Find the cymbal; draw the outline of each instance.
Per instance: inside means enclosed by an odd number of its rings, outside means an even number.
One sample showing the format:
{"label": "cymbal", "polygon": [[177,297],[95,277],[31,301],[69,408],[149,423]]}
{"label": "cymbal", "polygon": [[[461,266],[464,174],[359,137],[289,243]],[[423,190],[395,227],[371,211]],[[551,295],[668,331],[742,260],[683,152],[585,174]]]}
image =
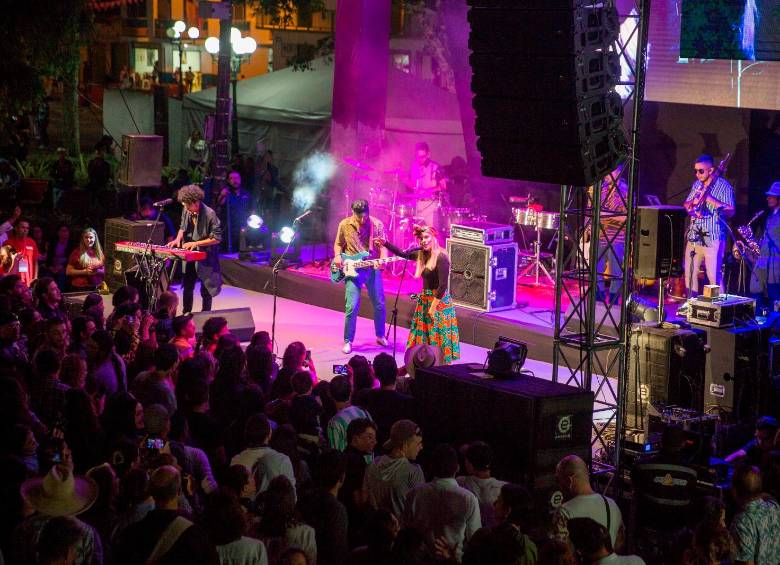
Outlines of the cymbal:
{"label": "cymbal", "polygon": [[373,167],[356,159],[349,157],[344,157],[343,160],[345,163],[357,169],[364,171],[374,171]]}
{"label": "cymbal", "polygon": [[399,168],[392,168],[394,169],[390,169],[381,171],[383,175],[402,175],[406,173],[407,172]]}
{"label": "cymbal", "polygon": [[510,196],[508,200],[510,204],[511,203],[526,203],[533,198],[530,196]]}

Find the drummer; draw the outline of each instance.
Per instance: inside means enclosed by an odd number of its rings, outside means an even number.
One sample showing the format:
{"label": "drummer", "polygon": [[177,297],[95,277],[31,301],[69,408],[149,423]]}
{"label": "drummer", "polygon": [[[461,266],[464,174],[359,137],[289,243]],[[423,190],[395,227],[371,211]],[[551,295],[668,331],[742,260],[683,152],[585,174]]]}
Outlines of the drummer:
{"label": "drummer", "polygon": [[[623,274],[622,263],[624,258],[625,240],[625,231],[624,226],[626,221],[628,184],[621,174],[625,166],[622,162],[617,168],[602,179],[601,188],[601,216],[600,221],[601,227],[599,231],[598,272],[602,274],[598,284],[599,299],[603,299],[608,304],[617,302],[616,295],[620,293]],[[605,274],[605,269],[608,265],[609,274]],[[606,248],[611,245],[611,251]],[[592,195],[592,186],[589,193]]]}
{"label": "drummer", "polygon": [[438,195],[436,193],[446,190],[447,186],[443,173],[439,164],[430,158],[430,148],[426,142],[420,142],[415,145],[415,158],[410,167],[406,185],[409,191],[417,197],[421,199],[432,199]]}

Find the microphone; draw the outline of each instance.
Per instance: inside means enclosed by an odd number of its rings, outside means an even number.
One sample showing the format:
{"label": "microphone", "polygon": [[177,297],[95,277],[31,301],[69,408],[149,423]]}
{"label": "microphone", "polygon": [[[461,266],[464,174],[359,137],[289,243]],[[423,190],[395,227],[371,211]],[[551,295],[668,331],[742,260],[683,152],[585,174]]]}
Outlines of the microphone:
{"label": "microphone", "polygon": [[174,202],[172,198],[169,198],[153,203],[153,207],[160,208],[164,207],[173,203]]}
{"label": "microphone", "polygon": [[765,213],[765,210],[761,210],[753,216],[750,220],[747,225],[749,226],[760,217]]}
{"label": "microphone", "polygon": [[404,250],[404,254],[415,253],[413,252],[421,251],[423,247],[419,246],[413,246]]}
{"label": "microphone", "polygon": [[296,218],[294,219],[293,223],[297,224],[298,223],[303,219],[314,212],[310,209],[309,209],[302,214]]}

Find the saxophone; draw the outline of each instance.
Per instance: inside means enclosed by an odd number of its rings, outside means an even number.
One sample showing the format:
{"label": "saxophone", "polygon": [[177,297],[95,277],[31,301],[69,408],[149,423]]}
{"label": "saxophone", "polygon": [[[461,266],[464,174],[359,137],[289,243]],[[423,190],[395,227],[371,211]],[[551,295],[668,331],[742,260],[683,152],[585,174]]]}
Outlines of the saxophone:
{"label": "saxophone", "polygon": [[751,225],[756,220],[765,212],[762,210],[755,215],[746,225],[737,227],[736,232],[741,236],[742,240],[736,240],[732,252],[734,258],[741,261],[743,257],[753,264],[760,255],[760,243],[755,239]]}

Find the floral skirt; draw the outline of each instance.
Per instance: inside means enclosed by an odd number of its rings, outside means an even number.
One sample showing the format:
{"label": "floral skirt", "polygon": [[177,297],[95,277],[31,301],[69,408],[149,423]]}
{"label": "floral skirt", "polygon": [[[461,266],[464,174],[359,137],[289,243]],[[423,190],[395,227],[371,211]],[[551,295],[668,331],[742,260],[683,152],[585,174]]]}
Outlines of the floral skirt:
{"label": "floral skirt", "polygon": [[423,290],[418,299],[413,315],[407,345],[407,349],[417,344],[427,344],[439,347],[443,353],[445,365],[460,358],[459,332],[455,310],[448,292],[441,300],[434,316],[430,317],[429,310],[434,298],[434,293],[430,290]]}

